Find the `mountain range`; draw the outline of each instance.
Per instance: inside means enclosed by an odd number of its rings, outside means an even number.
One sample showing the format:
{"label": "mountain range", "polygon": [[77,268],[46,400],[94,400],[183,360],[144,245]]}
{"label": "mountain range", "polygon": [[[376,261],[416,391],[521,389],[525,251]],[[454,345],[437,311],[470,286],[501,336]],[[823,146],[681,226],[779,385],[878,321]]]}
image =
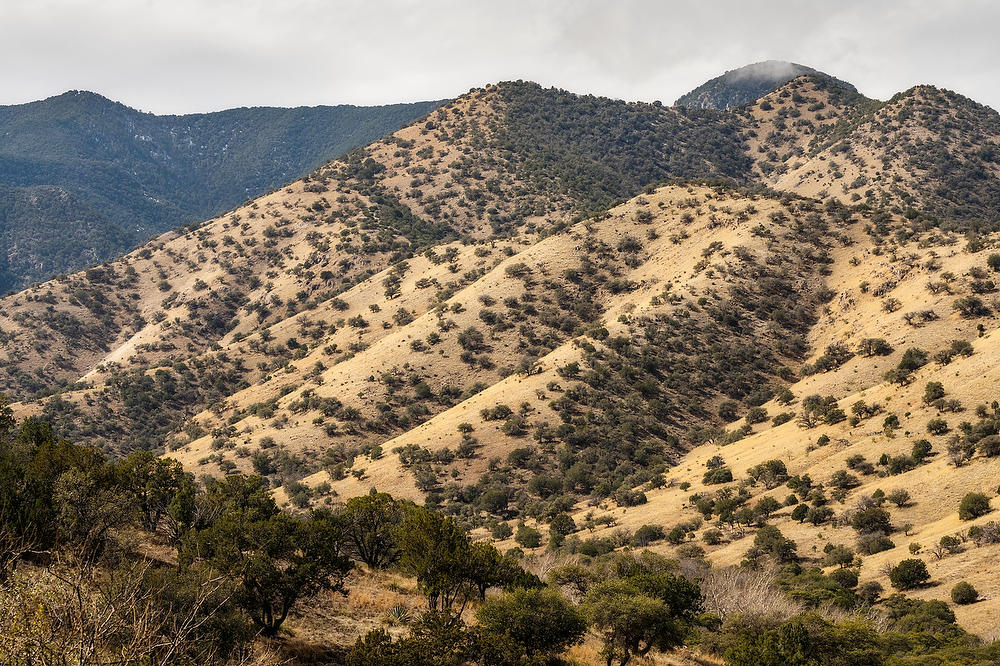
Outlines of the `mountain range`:
{"label": "mountain range", "polygon": [[[453,515],[476,536],[542,561],[545,547],[559,557],[590,558],[639,544],[698,568],[698,560],[753,569],[776,546],[757,537],[774,525],[798,547],[797,571],[782,570],[791,601],[777,613],[861,608],[859,580],[891,588],[891,566],[908,557],[923,557],[934,582],[911,591],[915,599],[941,601],[957,581],[972,582],[983,598],[953,610],[962,628],[995,639],[1000,587],[992,564],[1000,551],[993,513],[961,518],[958,505],[969,491],[996,498],[1000,423],[997,407],[1000,245],[1000,114],[951,91],[920,85],[880,102],[816,70],[755,65],[753,86],[728,73],[668,107],[581,95],[520,81],[485,86],[430,109],[426,116],[203,223],[173,229],[116,259],[37,284],[0,300],[0,389],[13,399],[15,414],[47,419],[61,435],[118,456],[143,448],[165,453],[198,475],[262,474],[289,511],[333,505],[376,489]],[[738,621],[740,609],[732,598],[711,607],[721,621]],[[857,574],[849,585],[830,573],[840,566]],[[849,551],[850,557],[835,565],[829,554]]]}
{"label": "mountain range", "polygon": [[0,107],[0,292],[118,256],[154,235],[181,225],[206,219],[308,172],[322,162],[401,127],[438,106],[439,101],[372,107],[338,106],[283,108],[258,107],[178,116],[159,116],[138,111],[88,91],[72,91],[34,103]]}

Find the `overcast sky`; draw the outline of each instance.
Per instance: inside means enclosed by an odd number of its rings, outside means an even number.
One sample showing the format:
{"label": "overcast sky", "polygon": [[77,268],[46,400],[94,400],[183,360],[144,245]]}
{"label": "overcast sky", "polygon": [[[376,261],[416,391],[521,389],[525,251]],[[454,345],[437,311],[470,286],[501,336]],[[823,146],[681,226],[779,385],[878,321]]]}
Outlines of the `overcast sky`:
{"label": "overcast sky", "polygon": [[493,0],[0,0],[0,104],[22,103],[73,89],[92,90],[139,109],[160,113],[186,113],[255,105],[378,104],[454,97],[473,87],[501,80],[528,79],[574,91],[630,100],[673,102],[681,94],[728,69],[770,58],[806,64],[854,83],[865,94],[882,99],[918,83],[929,83],[957,91],[1000,109],[1000,2],[989,0],[670,1],[636,0]]}

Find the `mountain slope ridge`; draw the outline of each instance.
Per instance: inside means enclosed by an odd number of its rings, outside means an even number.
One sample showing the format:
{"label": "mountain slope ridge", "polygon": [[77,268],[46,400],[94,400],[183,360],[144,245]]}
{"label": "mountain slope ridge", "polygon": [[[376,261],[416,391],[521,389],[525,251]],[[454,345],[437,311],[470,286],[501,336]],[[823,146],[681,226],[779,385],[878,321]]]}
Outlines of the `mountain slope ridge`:
{"label": "mountain slope ridge", "polygon": [[[108,259],[151,236],[179,225],[199,221],[303,174],[325,160],[390,132],[435,108],[441,102],[425,102],[378,107],[330,106],[292,108],[256,107],[181,116],[159,116],[143,113],[88,91],[72,91],[24,105],[0,106],[0,182],[11,187],[59,186],[100,213],[97,223],[103,225],[104,244],[81,236],[72,247],[60,247],[55,265],[41,267],[35,248],[53,242],[32,228],[28,218],[7,218],[2,232],[20,238],[20,244],[7,244],[3,250],[11,258],[13,276],[0,290]],[[42,221],[74,238],[76,228],[55,209]]]}

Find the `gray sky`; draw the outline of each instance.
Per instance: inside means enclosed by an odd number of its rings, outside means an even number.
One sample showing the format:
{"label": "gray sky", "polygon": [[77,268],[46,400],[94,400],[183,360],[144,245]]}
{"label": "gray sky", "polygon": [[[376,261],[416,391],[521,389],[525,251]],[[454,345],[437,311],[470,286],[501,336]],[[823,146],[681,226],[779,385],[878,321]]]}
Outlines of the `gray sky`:
{"label": "gray sky", "polygon": [[0,104],[20,103],[74,89],[92,90],[137,108],[158,113],[185,113],[255,105],[375,104],[453,97],[490,81],[528,79],[578,92],[666,103],[725,70],[766,59],[788,60],[818,68],[855,84],[865,94],[882,99],[920,82],[949,88],[1000,110],[1000,2],[993,0],[733,0],[611,0],[604,2],[588,0],[201,0],[0,0]]}

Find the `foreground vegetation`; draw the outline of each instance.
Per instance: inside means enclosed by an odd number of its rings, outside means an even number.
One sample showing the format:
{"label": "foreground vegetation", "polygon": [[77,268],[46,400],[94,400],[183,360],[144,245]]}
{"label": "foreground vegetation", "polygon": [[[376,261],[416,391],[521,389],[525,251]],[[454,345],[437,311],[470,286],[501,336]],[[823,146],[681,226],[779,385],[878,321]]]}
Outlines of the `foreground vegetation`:
{"label": "foreground vegetation", "polygon": [[[879,585],[860,585],[849,567],[828,574],[797,556],[795,546],[774,527],[759,529],[754,552],[741,568],[713,569],[693,551],[680,561],[628,549],[558,563],[543,578],[528,572],[517,548],[504,555],[486,541],[472,540],[456,519],[376,491],[349,500],[335,510],[320,509],[294,515],[279,511],[262,477],[238,475],[198,482],[175,462],[139,452],[112,463],[94,449],[56,439],[47,424],[30,419],[17,424],[5,407],[0,417],[0,655],[6,664],[145,664],[240,663],[288,636],[282,626],[296,607],[319,595],[343,594],[352,568],[396,572],[413,579],[426,604],[418,618],[395,612],[406,631],[372,630],[346,646],[327,645],[322,663],[373,664],[553,664],[571,646],[586,640],[599,643],[602,662],[623,666],[644,655],[688,645],[731,664],[897,664],[980,663],[1000,657],[1000,646],[984,646],[957,626],[946,603],[910,600],[898,593],[883,598]],[[807,611],[789,612],[791,597],[806,601]],[[956,588],[956,603],[966,603],[975,592]],[[922,583],[919,573],[898,585],[904,588]]]}

